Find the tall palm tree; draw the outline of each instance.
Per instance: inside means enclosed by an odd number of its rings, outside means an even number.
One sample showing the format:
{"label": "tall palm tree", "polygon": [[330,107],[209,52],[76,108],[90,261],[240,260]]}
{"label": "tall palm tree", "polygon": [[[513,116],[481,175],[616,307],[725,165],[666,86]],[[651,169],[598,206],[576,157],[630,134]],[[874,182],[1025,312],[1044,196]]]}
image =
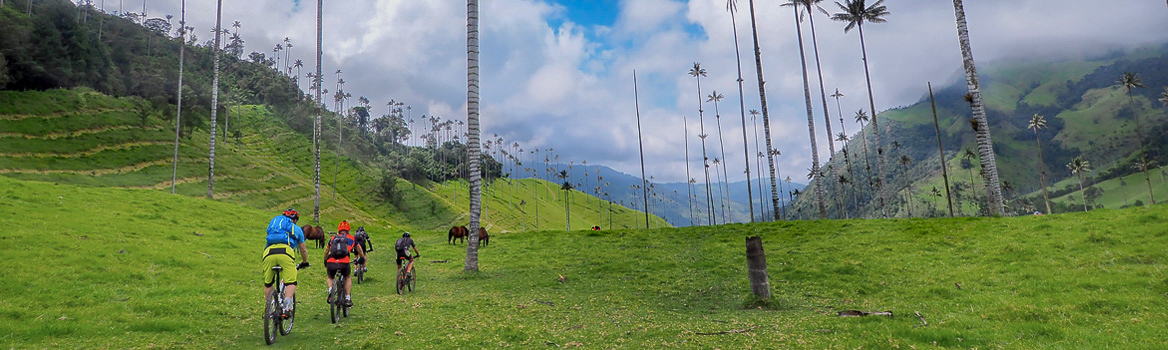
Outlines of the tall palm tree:
{"label": "tall palm tree", "polygon": [[[565,217],[566,231],[570,231],[570,199],[569,197],[573,188],[572,184],[569,180],[569,174],[567,170],[561,170],[557,177],[562,180],[561,188],[565,193],[564,199],[565,203]],[[634,186],[637,187],[643,187],[641,186]]]}
{"label": "tall palm tree", "polygon": [[762,217],[770,217],[767,206],[761,204],[764,197],[762,193],[763,189],[762,182],[762,178],[761,165],[762,159],[765,155],[759,146],[758,139],[757,117],[761,114],[758,110],[751,109],[749,112],[752,118],[754,135],[754,139],[756,146],[756,157],[755,161],[757,178],[758,192],[760,200],[760,207],[762,210]]}
{"label": "tall palm tree", "polygon": [[967,147],[962,150],[962,161],[961,167],[968,170],[970,174],[971,181],[970,182],[970,188],[972,189],[973,193],[974,200],[977,201],[979,197],[977,193],[975,180],[974,180],[972,159],[977,158],[977,154],[972,148]]}
{"label": "tall palm tree", "polygon": [[845,12],[834,14],[831,19],[848,23],[844,28],[845,33],[854,28],[858,29],[860,40],[869,100],[871,116],[870,120],[873,128],[874,145],[877,149],[877,172],[879,176],[877,183],[881,182],[885,178],[884,165],[884,158],[881,151],[880,129],[874,104],[873,91],[871,85],[869,62],[866,53],[866,48],[863,31],[864,22],[873,23],[883,23],[887,21],[882,17],[890,14],[883,4],[884,0],[878,0],[870,6],[866,6],[865,0],[845,0],[844,5],[837,1],[837,6]]}
{"label": "tall palm tree", "polygon": [[818,79],[824,116],[826,131],[829,142],[829,155],[834,156],[836,152],[834,145],[831,141],[833,135],[829,117],[827,97],[823,80],[823,76],[820,57],[817,42],[817,37],[814,22],[814,13],[817,11],[825,15],[829,15],[827,11],[817,4],[824,0],[791,0],[790,3],[783,4],[783,6],[803,6],[808,17],[810,27]]}
{"label": "tall palm tree", "polygon": [[700,63],[695,62],[688,74],[695,77],[697,86],[697,94],[699,105],[699,136],[701,139],[703,162],[706,184],[708,215],[709,213],[709,222],[716,225],[716,221],[713,215],[714,209],[712,199],[712,192],[710,184],[709,167],[709,160],[706,150],[705,138],[707,134],[704,131],[704,121],[702,105],[700,82],[700,78],[707,75],[706,70],[700,67]]}
{"label": "tall palm tree", "polygon": [[864,133],[865,128],[865,124],[869,119],[868,115],[863,109],[859,109],[854,117],[855,121],[861,125],[861,131],[858,133],[861,139],[861,149],[862,147],[865,163],[865,175],[870,193],[868,200],[871,200],[875,195],[875,189],[872,178],[871,171],[872,170],[868,148],[866,144],[866,137]]}
{"label": "tall palm tree", "polygon": [[1004,213],[1003,200],[989,126],[979,85],[975,63],[972,53],[963,7],[962,0],[953,0],[960,44],[963,58],[973,117],[976,123],[975,128],[979,158],[986,176],[987,203],[990,216],[1000,216]]}
{"label": "tall palm tree", "polygon": [[[1133,95],[1132,90],[1136,88],[1144,88],[1145,86],[1142,82],[1140,77],[1136,73],[1130,72],[1124,72],[1121,77],[1116,83],[1123,86],[1126,90],[1134,119],[1136,124],[1136,131],[1140,144],[1140,149],[1137,156],[1139,159],[1138,161],[1145,164],[1148,162],[1145,149],[1145,141],[1142,135],[1142,129]],[[1142,170],[1149,188],[1149,196],[1153,205],[1156,203],[1152,192],[1151,191],[1149,172],[1146,166],[1142,167],[1136,166]]]}
{"label": "tall palm tree", "polygon": [[290,55],[291,49],[293,45],[289,37],[285,37],[283,40],[285,48],[284,52],[285,56],[283,62],[284,60],[284,65],[281,70],[281,74],[287,74],[291,71]]}
{"label": "tall palm tree", "polygon": [[[720,125],[720,115],[719,102],[725,97],[715,90],[711,94],[707,96],[707,102],[714,102],[716,110],[716,123],[719,134],[719,141],[720,145],[721,159],[726,159],[725,154],[723,134]],[[724,181],[723,186],[725,197],[725,211],[730,214],[724,214],[726,223],[732,222],[732,211],[730,207],[729,178],[727,168],[725,161],[721,161]],[[717,169],[715,166],[715,172]]]}
{"label": "tall palm tree", "polygon": [[1045,181],[1045,175],[1046,171],[1044,161],[1043,161],[1041,140],[1038,131],[1046,128],[1046,119],[1041,115],[1035,113],[1029,122],[1028,129],[1031,129],[1035,133],[1036,139],[1036,144],[1038,155],[1038,163],[1040,174],[1040,180],[1042,187],[1045,205],[1047,214],[1052,214],[1053,212],[1050,205],[1049,192],[1048,194],[1047,185]]}
{"label": "tall palm tree", "polygon": [[[185,0],[182,0],[180,4],[180,27],[179,32],[180,38],[179,73],[177,93],[177,102],[174,155],[172,177],[172,194],[175,194],[177,171],[178,155],[181,125],[183,86],[183,80],[185,49],[185,35],[186,31],[185,14]],[[30,0],[29,3],[30,11],[32,1]]]}
{"label": "tall palm tree", "polygon": [[1086,202],[1085,190],[1083,188],[1083,174],[1092,170],[1090,162],[1080,156],[1076,156],[1066,165],[1073,175],[1077,175],[1078,182],[1080,186],[1080,194],[1083,198],[1084,213],[1088,210]]}
{"label": "tall palm tree", "polygon": [[748,189],[748,200],[750,211],[751,222],[755,222],[753,200],[753,195],[751,187],[750,160],[750,154],[747,139],[745,117],[746,111],[744,101],[743,83],[740,50],[739,46],[735,15],[736,9],[736,0],[727,0],[727,9],[731,15],[735,46],[737,70],[737,81],[739,89],[740,103],[740,116],[742,124],[743,139],[746,182]]}
{"label": "tall palm tree", "polygon": [[323,87],[322,57],[322,27],[323,0],[318,0],[317,27],[316,73],[313,77],[313,85],[315,86],[316,114],[314,125],[314,186],[315,190],[314,197],[314,207],[313,218],[314,222],[319,223],[320,201],[320,183],[322,128],[322,113],[321,108],[323,107],[322,94]]}
{"label": "tall palm tree", "polygon": [[[848,177],[854,179],[855,176],[850,161],[850,157],[847,145],[849,138],[846,133],[846,131],[841,131],[837,136],[836,141],[841,142],[841,152],[844,156]],[[853,196],[853,201],[857,209],[859,208],[859,203],[854,181],[849,180],[846,184],[850,184]],[[843,178],[842,174],[839,178]]]}
{"label": "tall palm tree", "polygon": [[[1151,196],[1152,194],[1152,188],[1147,176],[1149,169],[1156,167],[1156,161],[1153,159],[1149,159],[1142,154],[1136,159],[1133,165],[1133,168],[1144,172],[1149,194]],[[1151,197],[1152,203],[1155,204],[1154,197]]]}
{"label": "tall palm tree", "polygon": [[[297,72],[295,76],[294,77],[294,81],[299,89],[298,77],[301,75],[301,69],[303,66],[303,61],[300,59],[296,59],[293,67],[296,68]],[[298,92],[297,91],[298,97],[302,95]]]}
{"label": "tall palm tree", "polygon": [[[798,6],[792,6],[794,10],[794,20],[797,30],[797,36],[802,72],[806,111],[807,112],[812,162],[811,170],[810,174],[812,175],[811,181],[816,183],[815,189],[816,203],[820,219],[826,218],[826,206],[824,201],[826,182],[820,181],[819,160],[818,149],[814,129],[814,121],[805,52],[803,43],[800,20],[800,15]],[[782,5],[798,5],[801,3],[793,1]]]}
{"label": "tall palm tree", "polygon": [[[686,174],[686,178],[689,179],[691,178],[690,171],[690,165],[688,151],[688,123],[685,117],[683,115],[683,129],[684,135],[683,139],[685,143]],[[690,226],[694,226],[693,221],[694,216],[693,209],[693,203],[692,183],[687,185],[687,189],[689,200],[689,210]]]}
{"label": "tall palm tree", "polygon": [[[754,48],[754,53],[757,72],[757,79],[760,96],[760,105],[763,117],[764,134],[767,154],[771,154],[772,146],[769,118],[764,83],[763,73],[761,61],[761,50],[758,42],[757,23],[754,9],[753,0],[749,0],[751,19],[751,25]],[[774,161],[773,157],[767,157],[768,161],[771,184],[771,197],[773,212],[775,220],[779,220],[779,193],[776,187],[778,183]]]}
{"label": "tall palm tree", "polygon": [[210,148],[209,163],[209,170],[207,198],[213,199],[216,142],[217,128],[217,120],[219,85],[220,57],[221,19],[221,14],[222,0],[217,0],[216,24],[214,30],[215,36],[213,52],[214,52],[212,92],[211,128],[209,150]]}
{"label": "tall palm tree", "polygon": [[481,194],[480,153],[479,93],[478,0],[467,0],[467,55],[468,105],[467,116],[469,188],[470,188],[469,201],[471,239],[467,246],[467,256],[465,266],[465,271],[478,271],[478,230],[480,226]]}

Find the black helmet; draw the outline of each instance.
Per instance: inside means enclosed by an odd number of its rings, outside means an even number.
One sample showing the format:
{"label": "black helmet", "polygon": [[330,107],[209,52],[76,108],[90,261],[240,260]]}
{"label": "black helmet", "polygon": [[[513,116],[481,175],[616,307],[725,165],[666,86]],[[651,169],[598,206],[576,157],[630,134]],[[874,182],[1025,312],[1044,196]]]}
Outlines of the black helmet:
{"label": "black helmet", "polygon": [[410,237],[410,233],[408,232],[404,232],[402,236],[403,238],[407,238]]}
{"label": "black helmet", "polygon": [[359,226],[357,229],[357,231],[363,231],[365,230],[363,226]]}

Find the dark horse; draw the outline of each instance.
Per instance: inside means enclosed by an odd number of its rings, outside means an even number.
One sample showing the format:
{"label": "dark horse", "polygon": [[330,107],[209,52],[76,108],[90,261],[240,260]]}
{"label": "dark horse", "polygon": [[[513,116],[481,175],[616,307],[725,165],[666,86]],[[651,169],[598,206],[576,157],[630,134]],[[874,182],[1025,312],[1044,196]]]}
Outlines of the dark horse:
{"label": "dark horse", "polygon": [[487,246],[489,243],[489,235],[485,228],[480,227],[479,230],[479,234],[480,246]]}
{"label": "dark horse", "polygon": [[469,234],[469,231],[466,226],[455,226],[450,229],[448,236],[448,244],[452,244],[458,240],[463,240],[464,243],[466,238]]}
{"label": "dark horse", "polygon": [[319,226],[304,225],[302,227],[305,237],[307,241],[317,241],[317,248],[323,248],[325,244],[324,241],[324,233],[323,229]]}

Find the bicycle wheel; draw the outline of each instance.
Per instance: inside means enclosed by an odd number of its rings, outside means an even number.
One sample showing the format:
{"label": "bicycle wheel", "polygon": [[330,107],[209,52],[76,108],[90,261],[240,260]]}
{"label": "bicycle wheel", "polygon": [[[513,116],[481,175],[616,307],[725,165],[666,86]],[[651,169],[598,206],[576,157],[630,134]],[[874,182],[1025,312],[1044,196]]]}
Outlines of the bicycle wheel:
{"label": "bicycle wheel", "polygon": [[[340,302],[341,312],[344,317],[348,317],[349,315],[349,309],[351,308],[345,305],[346,300],[341,299],[343,300],[338,301]],[[344,281],[340,278],[336,281],[338,281],[338,285],[339,287],[343,287],[344,285]]]}
{"label": "bicycle wheel", "polygon": [[411,292],[415,291],[416,283],[418,278],[416,266],[412,266],[408,279],[409,284],[408,288],[410,292]]}
{"label": "bicycle wheel", "polygon": [[294,325],[296,308],[297,301],[294,298],[291,307],[292,312],[289,318],[285,320],[281,320],[280,334],[285,336],[290,334]]}
{"label": "bicycle wheel", "polygon": [[277,290],[273,289],[265,298],[265,308],[263,316],[264,330],[264,336],[266,344],[270,345],[274,343],[276,336],[276,330],[273,328],[277,328],[276,319],[272,316],[278,316],[278,312],[279,306],[276,297]]}
{"label": "bicycle wheel", "polygon": [[358,267],[356,267],[355,275],[355,279],[357,284],[361,284],[363,280],[363,278],[364,272],[362,268]]}
{"label": "bicycle wheel", "polygon": [[406,280],[405,281],[406,276],[405,275],[404,268],[398,270],[396,282],[396,290],[397,294],[401,295],[405,286]]}
{"label": "bicycle wheel", "polygon": [[329,293],[329,297],[330,317],[332,323],[337,323],[340,317],[340,313],[338,309],[340,305],[339,302],[340,289],[334,284],[333,291]]}

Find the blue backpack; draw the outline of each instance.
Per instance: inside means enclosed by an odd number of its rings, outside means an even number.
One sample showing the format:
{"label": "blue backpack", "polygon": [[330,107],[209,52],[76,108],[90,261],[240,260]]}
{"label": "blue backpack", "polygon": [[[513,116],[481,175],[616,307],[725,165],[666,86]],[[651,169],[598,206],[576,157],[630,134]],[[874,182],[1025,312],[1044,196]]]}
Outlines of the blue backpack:
{"label": "blue backpack", "polygon": [[272,219],[267,229],[266,244],[268,246],[275,244],[286,244],[292,246],[294,241],[293,237],[295,226],[291,219],[283,215],[280,215]]}

